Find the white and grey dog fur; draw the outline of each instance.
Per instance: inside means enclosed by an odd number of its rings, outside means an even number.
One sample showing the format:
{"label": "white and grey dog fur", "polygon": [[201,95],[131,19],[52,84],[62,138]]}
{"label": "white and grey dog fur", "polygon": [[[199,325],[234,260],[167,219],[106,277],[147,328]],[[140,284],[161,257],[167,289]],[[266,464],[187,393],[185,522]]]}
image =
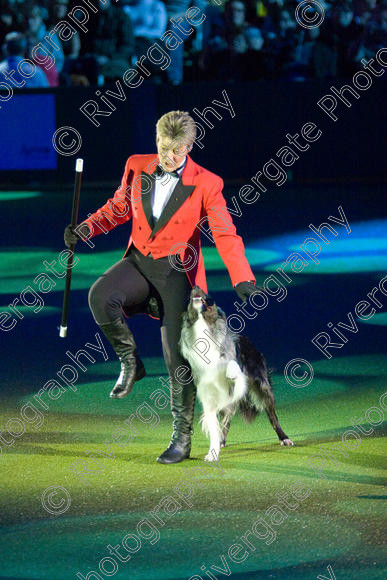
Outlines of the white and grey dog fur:
{"label": "white and grey dog fur", "polygon": [[[269,374],[264,357],[246,336],[234,334],[227,327],[226,314],[196,285],[191,292],[188,308],[184,314],[180,342],[181,353],[186,358],[190,365],[198,396],[203,408],[201,420],[203,430],[210,439],[210,449],[204,460],[211,461],[218,459],[220,450],[225,444],[232,417],[239,407],[245,420],[251,422],[264,409],[282,445],[293,445],[293,443],[282,430],[275,412],[275,404]],[[220,426],[218,416],[222,422]]]}

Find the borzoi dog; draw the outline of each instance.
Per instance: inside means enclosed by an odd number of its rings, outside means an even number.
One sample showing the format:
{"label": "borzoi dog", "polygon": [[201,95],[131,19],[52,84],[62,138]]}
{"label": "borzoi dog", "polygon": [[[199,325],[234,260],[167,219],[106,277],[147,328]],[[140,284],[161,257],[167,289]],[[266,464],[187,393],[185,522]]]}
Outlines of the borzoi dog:
{"label": "borzoi dog", "polygon": [[[201,419],[203,431],[210,437],[210,449],[204,460],[211,461],[218,459],[220,448],[225,446],[226,440],[232,417],[239,408],[245,421],[250,422],[264,409],[282,445],[290,446],[294,444],[282,430],[275,412],[275,404],[268,370],[263,356],[247,337],[233,333],[227,329],[226,314],[196,285],[191,291],[189,304],[187,310],[184,314],[180,344],[182,354],[190,364],[199,399],[203,407],[203,413]],[[219,425],[218,415],[221,421]]]}

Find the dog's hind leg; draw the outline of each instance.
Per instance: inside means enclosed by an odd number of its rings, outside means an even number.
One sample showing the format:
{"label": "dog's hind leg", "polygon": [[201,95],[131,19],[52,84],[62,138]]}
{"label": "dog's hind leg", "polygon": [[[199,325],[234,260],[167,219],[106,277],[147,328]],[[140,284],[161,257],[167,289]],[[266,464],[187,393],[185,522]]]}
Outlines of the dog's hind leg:
{"label": "dog's hind leg", "polygon": [[281,445],[291,446],[295,444],[291,441],[282,429],[275,411],[275,403],[274,396],[268,381],[265,381],[263,386],[261,382],[260,389],[260,393],[263,404],[268,417],[270,422],[278,437],[280,439]]}
{"label": "dog's hind leg", "polygon": [[231,422],[231,420],[232,416],[228,413],[225,411],[221,411],[220,415],[221,417],[221,436],[220,447],[223,448],[226,446],[226,441]]}

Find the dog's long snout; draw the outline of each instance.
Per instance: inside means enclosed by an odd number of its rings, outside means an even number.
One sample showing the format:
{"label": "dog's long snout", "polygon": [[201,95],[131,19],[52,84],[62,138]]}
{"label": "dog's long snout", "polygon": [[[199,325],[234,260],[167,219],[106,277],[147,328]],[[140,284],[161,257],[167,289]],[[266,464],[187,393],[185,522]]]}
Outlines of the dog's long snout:
{"label": "dog's long snout", "polygon": [[214,299],[208,295],[204,293],[204,291],[198,286],[194,286],[191,292],[191,296],[190,297],[192,302],[198,301],[201,300],[202,304],[202,309],[205,310],[209,307],[212,307],[214,304]]}
{"label": "dog's long snout", "polygon": [[200,298],[204,299],[205,298],[205,294],[202,289],[198,286],[194,286],[192,289],[190,298]]}

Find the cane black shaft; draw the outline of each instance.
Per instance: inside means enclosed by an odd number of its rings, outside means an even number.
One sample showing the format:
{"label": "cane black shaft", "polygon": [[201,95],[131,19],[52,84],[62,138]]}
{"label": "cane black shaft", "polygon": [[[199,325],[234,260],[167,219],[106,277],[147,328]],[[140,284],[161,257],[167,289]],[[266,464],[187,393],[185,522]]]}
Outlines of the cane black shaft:
{"label": "cane black shaft", "polygon": [[[60,329],[59,336],[63,338],[67,336],[67,332],[68,316],[70,293],[72,273],[75,244],[68,249],[72,252],[69,257],[67,264],[67,268],[64,294],[62,312],[62,319]],[[78,158],[76,161],[75,177],[73,198],[71,224],[74,229],[77,225],[78,217],[79,203],[81,186],[83,167],[83,159]]]}

